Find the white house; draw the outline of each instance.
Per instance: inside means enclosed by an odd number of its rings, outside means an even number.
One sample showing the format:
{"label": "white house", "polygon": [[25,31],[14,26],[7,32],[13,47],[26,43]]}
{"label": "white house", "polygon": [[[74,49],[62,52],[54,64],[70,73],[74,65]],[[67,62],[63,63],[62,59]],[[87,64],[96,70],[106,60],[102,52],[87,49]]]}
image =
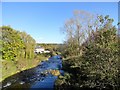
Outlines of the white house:
{"label": "white house", "polygon": [[34,52],[37,53],[43,53],[44,52],[44,48],[43,48],[39,46],[35,48]]}
{"label": "white house", "polygon": [[34,52],[37,53],[50,53],[50,51],[49,50],[45,50],[45,49],[39,46],[35,48]]}

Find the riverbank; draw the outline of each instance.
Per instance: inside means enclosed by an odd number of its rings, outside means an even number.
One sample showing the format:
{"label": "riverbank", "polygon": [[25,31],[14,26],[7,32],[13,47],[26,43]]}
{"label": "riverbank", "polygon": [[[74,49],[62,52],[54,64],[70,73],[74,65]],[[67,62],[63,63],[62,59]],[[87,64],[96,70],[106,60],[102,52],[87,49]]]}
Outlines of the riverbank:
{"label": "riverbank", "polygon": [[2,90],[13,90],[15,88],[19,88],[19,90],[23,90],[23,89],[27,90],[31,90],[35,88],[39,88],[41,90],[42,88],[42,90],[47,88],[49,89],[53,89],[54,87],[54,83],[58,76],[63,75],[63,71],[61,70],[62,66],[62,60],[59,55],[54,56],[50,57],[47,61],[44,61],[40,63],[35,67],[28,70],[25,70],[19,73],[13,75],[5,79],[2,83]]}
{"label": "riverbank", "polygon": [[38,55],[40,56],[36,56],[36,58],[29,60],[31,59],[27,60],[27,59],[18,60],[18,62],[16,63],[9,61],[4,60],[0,61],[1,64],[2,62],[2,77],[0,77],[0,82],[7,78],[8,77],[18,73],[22,71],[30,69],[35,67],[42,61],[48,60],[49,56],[46,57],[42,55]]}

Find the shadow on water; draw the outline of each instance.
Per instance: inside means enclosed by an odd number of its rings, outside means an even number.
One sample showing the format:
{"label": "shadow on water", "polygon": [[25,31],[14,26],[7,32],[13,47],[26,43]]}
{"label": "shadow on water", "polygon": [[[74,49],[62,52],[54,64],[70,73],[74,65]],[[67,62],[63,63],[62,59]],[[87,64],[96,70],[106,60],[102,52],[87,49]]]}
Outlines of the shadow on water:
{"label": "shadow on water", "polygon": [[59,70],[62,75],[63,71],[61,70],[62,66],[62,60],[59,55],[55,56],[54,56],[50,58],[48,59],[50,60],[42,62],[37,66],[28,70],[21,71],[21,72],[11,76],[5,79],[2,83],[2,90],[53,90],[54,88],[54,83],[57,78],[58,77],[53,75],[48,71],[53,70]]}

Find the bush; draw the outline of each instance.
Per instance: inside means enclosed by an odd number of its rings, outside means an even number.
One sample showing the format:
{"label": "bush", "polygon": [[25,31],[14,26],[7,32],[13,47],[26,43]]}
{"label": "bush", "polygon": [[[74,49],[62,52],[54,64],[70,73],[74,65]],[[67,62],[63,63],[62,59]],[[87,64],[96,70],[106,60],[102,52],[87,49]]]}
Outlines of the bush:
{"label": "bush", "polygon": [[85,50],[83,56],[82,56],[84,60],[82,65],[84,65],[84,69],[87,73],[87,76],[88,80],[84,82],[88,85],[85,86],[92,87],[92,88],[95,87],[101,89],[106,88],[111,89],[111,88],[115,89],[117,88],[119,84],[118,79],[118,62],[119,64],[118,57],[119,57],[118,40],[116,33],[116,29],[113,27],[108,30],[107,30],[104,28],[97,32],[97,35],[95,32],[94,37],[95,37],[93,42],[93,40],[90,42],[85,46]]}
{"label": "bush", "polygon": [[[63,62],[63,68],[66,73],[67,71],[70,76],[70,78],[66,78],[66,80],[64,75],[62,79],[58,78],[58,79],[56,82],[56,86],[57,90],[65,90],[69,89],[65,87],[69,87],[76,90],[89,88],[101,90],[105,89],[106,90],[118,90],[120,87],[119,85],[120,81],[119,74],[120,76],[119,67],[119,55],[120,55],[119,51],[119,47],[118,38],[120,38],[120,37],[117,37],[116,30],[118,30],[114,27],[110,27],[112,28],[102,28],[98,31],[97,31],[92,34],[91,34],[93,38],[89,38],[88,42],[86,42],[82,45],[84,45],[83,53],[82,56],[78,57],[71,58],[64,61]],[[62,84],[58,84],[61,82],[62,82]],[[60,82],[57,82],[58,81]]]}

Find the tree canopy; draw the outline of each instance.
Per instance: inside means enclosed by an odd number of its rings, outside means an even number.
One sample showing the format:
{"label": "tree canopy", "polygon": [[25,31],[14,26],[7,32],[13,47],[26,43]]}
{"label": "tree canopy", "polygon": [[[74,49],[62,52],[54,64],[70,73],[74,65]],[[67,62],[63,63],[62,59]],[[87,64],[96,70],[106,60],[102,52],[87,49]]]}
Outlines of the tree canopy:
{"label": "tree canopy", "polygon": [[29,56],[30,58],[33,57],[35,44],[35,40],[29,35],[24,32],[20,32],[15,30],[9,26],[2,26],[0,29],[2,33],[2,37],[0,38],[1,40],[0,39],[2,46],[1,52],[2,54],[2,59],[7,60],[13,60],[13,61],[20,57],[25,57]]}
{"label": "tree canopy", "polygon": [[[72,22],[68,23],[67,22],[67,26],[68,27],[64,27],[65,31],[69,37],[65,41],[63,49],[62,54],[66,58],[63,62],[63,70],[65,71],[65,75],[60,77],[59,78],[56,82],[56,90],[64,90],[69,89],[65,87],[68,87],[76,90],[83,89],[89,89],[91,88],[99,90],[107,89],[108,90],[118,90],[120,81],[119,74],[120,76],[119,66],[120,68],[119,61],[119,55],[120,57],[119,49],[120,45],[119,45],[118,41],[120,38],[117,32],[117,28],[114,26],[112,24],[114,20],[109,17],[109,15],[104,16],[102,15],[97,15],[97,17],[95,17],[95,20],[91,18],[88,18],[93,21],[89,23],[86,21],[89,19],[83,18],[89,15],[88,13],[82,11],[81,13],[77,13],[77,15],[78,17],[75,16]],[[84,23],[80,23],[78,24],[76,23],[72,23],[77,21],[81,22],[81,17]],[[83,16],[83,17],[80,16],[84,15]],[[65,25],[66,26],[66,22]]]}

